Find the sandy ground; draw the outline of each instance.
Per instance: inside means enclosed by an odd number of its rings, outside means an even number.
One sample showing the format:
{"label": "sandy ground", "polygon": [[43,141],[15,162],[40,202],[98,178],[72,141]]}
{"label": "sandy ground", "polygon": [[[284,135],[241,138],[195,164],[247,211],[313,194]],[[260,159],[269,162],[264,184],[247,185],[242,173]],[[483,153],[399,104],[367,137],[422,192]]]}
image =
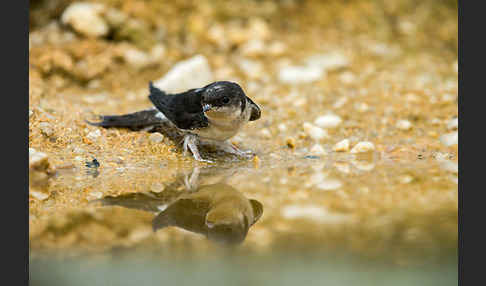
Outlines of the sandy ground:
{"label": "sandy ground", "polygon": [[[210,176],[219,177],[221,168],[235,174],[225,175],[227,183],[264,206],[264,215],[249,231],[246,239],[237,251],[244,253],[266,253],[277,249],[344,250],[366,256],[390,255],[396,263],[405,263],[411,258],[436,259],[454,252],[457,246],[457,124],[458,108],[457,55],[457,9],[454,4],[435,5],[431,2],[385,1],[282,1],[238,1],[224,4],[220,1],[177,1],[172,4],[161,4],[156,1],[94,1],[112,9],[100,16],[108,23],[109,32],[102,36],[86,36],[71,25],[62,23],[61,15],[72,1],[54,1],[47,5],[32,5],[29,56],[29,147],[46,154],[46,158],[31,166],[29,207],[30,247],[32,256],[54,250],[70,253],[102,253],[107,250],[149,248],[176,254],[190,249],[202,254],[213,252],[215,246],[204,237],[174,228],[153,232],[151,226],[154,213],[119,207],[103,207],[89,202],[103,197],[142,192],[163,193],[180,173],[191,173],[194,167],[211,168]],[[148,81],[161,79],[177,62],[202,54],[208,61],[214,80],[231,80],[239,83],[245,91],[262,109],[262,119],[249,124],[232,141],[241,147],[254,150],[259,159],[247,161],[221,155],[214,167],[197,163],[189,156],[184,156],[170,140],[154,143],[149,133],[118,129],[104,129],[88,125],[83,121],[94,114],[121,114],[150,107],[147,90]],[[292,66],[305,67],[311,73],[321,72],[314,80],[307,82],[287,82],[280,72]],[[361,141],[371,142],[375,148],[366,154],[354,154],[349,151]],[[351,147],[343,152],[334,151],[335,144],[347,138]],[[94,158],[101,162],[96,175],[84,165]],[[320,124],[317,118],[329,114],[335,117]]]}

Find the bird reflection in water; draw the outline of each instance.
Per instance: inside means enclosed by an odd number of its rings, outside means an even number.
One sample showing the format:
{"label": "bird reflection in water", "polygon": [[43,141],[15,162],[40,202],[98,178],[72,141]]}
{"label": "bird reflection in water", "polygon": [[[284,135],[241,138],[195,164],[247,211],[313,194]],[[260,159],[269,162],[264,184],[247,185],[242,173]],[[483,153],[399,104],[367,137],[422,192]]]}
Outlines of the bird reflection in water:
{"label": "bird reflection in water", "polygon": [[259,220],[263,213],[263,204],[253,199],[248,199],[245,195],[229,185],[222,182],[221,176],[226,170],[211,168],[200,169],[196,167],[190,175],[180,175],[160,193],[151,192],[130,194],[115,197],[109,196],[101,199],[102,205],[115,205],[158,213],[152,221],[153,230],[156,231],[173,226],[204,235],[211,241],[226,244],[238,244],[243,242],[248,232],[249,228]]}

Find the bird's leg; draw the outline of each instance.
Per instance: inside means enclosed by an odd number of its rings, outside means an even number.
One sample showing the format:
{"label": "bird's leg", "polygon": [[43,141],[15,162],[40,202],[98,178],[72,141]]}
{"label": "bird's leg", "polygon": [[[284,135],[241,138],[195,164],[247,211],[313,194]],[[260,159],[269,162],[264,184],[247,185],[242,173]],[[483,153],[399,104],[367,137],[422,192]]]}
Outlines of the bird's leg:
{"label": "bird's leg", "polygon": [[197,135],[193,134],[186,134],[184,137],[183,142],[183,146],[184,154],[187,154],[187,151],[189,148],[192,153],[195,160],[203,162],[213,163],[212,161],[204,159],[200,156],[196,143],[198,142],[198,138]]}
{"label": "bird's leg", "polygon": [[249,158],[253,157],[255,154],[250,150],[242,150],[238,148],[233,144],[229,142],[225,141],[221,142],[214,142],[216,145],[224,151],[229,153],[244,157]]}
{"label": "bird's leg", "polygon": [[192,191],[195,190],[198,184],[199,174],[200,174],[200,170],[197,166],[193,171],[190,176],[188,175],[185,176],[184,181],[186,188],[188,191]]}

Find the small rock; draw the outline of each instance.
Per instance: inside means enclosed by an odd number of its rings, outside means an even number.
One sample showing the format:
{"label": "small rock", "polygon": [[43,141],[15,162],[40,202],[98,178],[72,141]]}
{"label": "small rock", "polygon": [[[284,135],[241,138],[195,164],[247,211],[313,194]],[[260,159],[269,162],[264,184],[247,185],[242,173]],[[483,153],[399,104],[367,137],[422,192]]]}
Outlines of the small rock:
{"label": "small rock", "polygon": [[151,185],[150,189],[152,192],[159,193],[163,191],[164,189],[164,188],[163,184],[159,183],[160,182],[156,182]]}
{"label": "small rock", "polygon": [[85,36],[92,37],[98,37],[107,35],[109,31],[109,28],[107,24],[101,16],[101,14],[105,8],[102,4],[94,3],[84,3],[76,2],[78,3],[73,3],[65,9],[61,17],[61,22],[64,24],[70,25],[75,31]]}
{"label": "small rock", "polygon": [[409,175],[403,175],[398,178],[398,179],[400,183],[404,184],[408,184],[412,182],[413,182],[414,179],[415,178]]}
{"label": "small rock", "polygon": [[450,130],[457,130],[458,128],[458,118],[453,118],[455,119],[450,120],[447,125],[447,128]]}
{"label": "small rock", "polygon": [[96,141],[101,135],[101,131],[98,129],[95,130],[90,132],[86,135],[86,138],[90,139],[88,140]]}
{"label": "small rock", "polygon": [[291,137],[286,139],[286,143],[287,147],[291,149],[295,149],[296,144],[295,143],[295,139]]}
{"label": "small rock", "polygon": [[263,41],[258,39],[252,39],[247,42],[241,47],[241,52],[244,56],[255,57],[260,56],[265,54],[265,45]]}
{"label": "small rock", "polygon": [[291,84],[295,84],[308,83],[316,81],[322,78],[325,74],[321,68],[313,66],[291,66],[282,68],[279,72],[279,79],[282,83]]}
{"label": "small rock", "polygon": [[268,48],[268,54],[272,56],[279,56],[283,55],[286,51],[287,50],[287,46],[283,43],[281,42],[275,42],[271,44],[270,45]]}
{"label": "small rock", "polygon": [[366,141],[362,141],[364,142],[360,142],[353,147],[350,152],[353,153],[364,153],[372,151],[376,148],[375,147],[373,143]]}
{"label": "small rock", "polygon": [[260,131],[260,135],[264,138],[268,139],[272,138],[272,135],[270,131],[266,128],[265,128]]}
{"label": "small rock", "polygon": [[54,131],[50,124],[46,122],[41,122],[39,125],[39,127],[42,133],[48,137],[52,136],[54,133]]}
{"label": "small rock", "polygon": [[406,120],[399,120],[396,125],[397,128],[401,130],[410,130],[412,127],[412,123],[410,121]]}
{"label": "small rock", "polygon": [[448,160],[440,160],[439,163],[441,168],[452,173],[458,174],[458,164],[459,163]]}
{"label": "small rock", "polygon": [[456,131],[454,132],[448,133],[441,136],[440,139],[440,140],[444,145],[449,146],[455,145],[458,144],[458,132]]}
{"label": "small rock", "polygon": [[336,179],[330,179],[326,178],[326,179],[319,183],[316,187],[321,190],[335,190],[341,187],[342,187],[342,182]]}
{"label": "small rock", "polygon": [[338,152],[345,152],[349,151],[350,147],[350,143],[349,139],[345,139],[337,143],[333,146],[333,151]]}
{"label": "small rock", "polygon": [[149,140],[154,143],[161,143],[163,141],[164,137],[161,133],[156,132],[152,133],[149,137]]}
{"label": "small rock", "polygon": [[189,59],[179,62],[163,77],[155,82],[153,83],[165,92],[172,93],[182,92],[194,88],[199,88],[213,82],[213,76],[207,59],[201,55],[197,55]]}
{"label": "small rock", "polygon": [[151,64],[151,59],[149,55],[142,51],[135,48],[131,48],[126,50],[123,54],[123,58],[128,64],[137,68],[142,68],[150,64]]}
{"label": "small rock", "polygon": [[349,66],[350,62],[346,56],[339,52],[330,52],[332,53],[320,54],[314,55],[307,58],[306,63],[310,66],[317,67],[320,69],[325,71],[337,69]]}
{"label": "small rock", "polygon": [[315,140],[318,140],[329,137],[327,131],[308,122],[305,122],[303,125],[304,132],[310,137]]}
{"label": "small rock", "polygon": [[326,114],[328,115],[319,116],[314,122],[314,124],[320,127],[325,128],[334,128],[338,126],[342,121],[342,120],[339,116],[332,114]]}
{"label": "small rock", "polygon": [[280,123],[277,127],[280,132],[285,132],[287,130],[287,126],[283,123]]}
{"label": "small rock", "polygon": [[89,196],[95,199],[101,199],[103,197],[103,193],[99,191],[93,191],[89,193]]}
{"label": "small rock", "polygon": [[47,199],[49,197],[49,193],[47,193],[30,189],[29,191],[29,195],[32,196],[32,197],[42,201],[43,200]]}
{"label": "small rock", "polygon": [[263,70],[264,72],[263,66],[260,62],[252,60],[242,58],[237,61],[237,63],[239,68],[248,78],[253,79],[257,79],[262,77],[263,75]]}
{"label": "small rock", "polygon": [[349,84],[353,83],[356,79],[356,77],[352,72],[348,71],[344,72],[339,76],[339,78],[342,83]]}
{"label": "small rock", "polygon": [[32,110],[30,108],[29,111],[29,118],[32,117],[33,113],[34,114]]}
{"label": "small rock", "polygon": [[319,144],[315,144],[312,148],[311,146],[310,153],[317,155],[325,155],[326,153],[326,152],[323,147]]}
{"label": "small rock", "polygon": [[29,168],[39,170],[47,170],[49,166],[48,157],[46,153],[36,151],[34,148],[29,148]]}

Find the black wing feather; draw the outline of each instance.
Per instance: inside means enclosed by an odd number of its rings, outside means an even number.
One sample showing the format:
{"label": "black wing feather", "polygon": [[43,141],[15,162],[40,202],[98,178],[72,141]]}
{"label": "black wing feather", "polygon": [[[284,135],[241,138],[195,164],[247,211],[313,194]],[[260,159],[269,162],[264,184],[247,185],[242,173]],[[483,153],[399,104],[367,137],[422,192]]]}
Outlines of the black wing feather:
{"label": "black wing feather", "polygon": [[150,81],[149,86],[150,93],[149,98],[156,108],[162,112],[166,117],[180,129],[189,129],[187,130],[206,127],[208,126],[208,120],[204,115],[201,104],[201,89],[192,89],[183,93],[177,94],[167,94],[154,86]]}

